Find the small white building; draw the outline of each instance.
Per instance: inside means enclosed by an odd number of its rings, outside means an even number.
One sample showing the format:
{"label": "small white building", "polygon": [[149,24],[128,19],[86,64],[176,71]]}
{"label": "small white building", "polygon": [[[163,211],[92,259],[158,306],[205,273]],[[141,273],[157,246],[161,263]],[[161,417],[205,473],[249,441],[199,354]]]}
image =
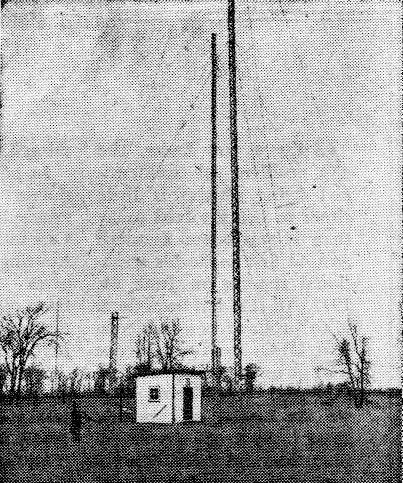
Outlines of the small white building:
{"label": "small white building", "polygon": [[140,376],[136,378],[136,422],[172,423],[186,421],[201,421],[201,375],[196,373],[177,373],[171,373]]}

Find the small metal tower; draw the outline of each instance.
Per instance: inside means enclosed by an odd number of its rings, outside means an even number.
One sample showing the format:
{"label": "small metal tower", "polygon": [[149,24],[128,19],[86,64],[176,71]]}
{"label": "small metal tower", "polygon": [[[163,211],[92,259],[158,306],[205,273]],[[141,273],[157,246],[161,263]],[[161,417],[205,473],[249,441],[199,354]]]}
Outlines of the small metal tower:
{"label": "small metal tower", "polygon": [[118,325],[119,317],[118,312],[113,312],[111,315],[111,337],[110,350],[109,373],[109,391],[111,394],[115,393],[117,385],[117,360],[118,338]]}

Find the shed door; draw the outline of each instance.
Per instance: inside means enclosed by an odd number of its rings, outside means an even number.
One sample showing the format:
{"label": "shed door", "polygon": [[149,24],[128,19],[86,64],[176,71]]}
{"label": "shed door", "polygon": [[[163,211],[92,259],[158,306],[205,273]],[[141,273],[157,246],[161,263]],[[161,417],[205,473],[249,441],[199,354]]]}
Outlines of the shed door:
{"label": "shed door", "polygon": [[193,418],[193,388],[191,387],[184,387],[183,390],[183,419],[186,420],[192,420]]}

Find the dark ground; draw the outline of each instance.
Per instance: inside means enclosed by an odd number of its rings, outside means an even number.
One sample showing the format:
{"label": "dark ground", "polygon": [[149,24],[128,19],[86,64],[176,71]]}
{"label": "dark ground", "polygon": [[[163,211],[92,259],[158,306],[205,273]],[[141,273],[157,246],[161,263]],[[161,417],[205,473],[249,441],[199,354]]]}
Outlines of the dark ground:
{"label": "dark ground", "polygon": [[[203,400],[203,422],[172,425],[136,424],[131,413],[124,414],[123,421],[119,421],[118,399],[81,398],[81,407],[96,420],[84,422],[80,443],[74,442],[69,431],[71,406],[71,399],[64,406],[60,400],[23,401],[18,405],[2,405],[0,416],[0,481],[7,483],[73,483],[230,482],[255,483],[272,482],[347,483],[396,483],[401,481],[400,461],[401,457],[401,395],[371,395],[369,405],[360,410],[353,407],[350,402],[342,398],[329,403],[323,396],[301,393],[264,393],[251,397],[227,396],[219,400],[209,396]],[[126,398],[123,406],[129,409],[134,407],[134,400]]]}

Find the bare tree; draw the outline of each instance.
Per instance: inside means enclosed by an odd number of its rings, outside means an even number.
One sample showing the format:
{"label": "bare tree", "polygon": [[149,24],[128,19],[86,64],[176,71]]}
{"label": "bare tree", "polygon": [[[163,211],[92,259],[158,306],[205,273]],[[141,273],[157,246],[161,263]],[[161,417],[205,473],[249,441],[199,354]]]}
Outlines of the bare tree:
{"label": "bare tree", "polygon": [[82,391],[87,394],[91,393],[94,389],[95,384],[94,383],[94,375],[93,371],[90,371],[83,374],[82,383],[83,381]]}
{"label": "bare tree", "polygon": [[57,376],[57,392],[62,398],[64,404],[65,402],[66,395],[68,388],[68,382],[69,380],[68,375],[60,371],[58,371]]}
{"label": "bare tree", "polygon": [[135,346],[136,357],[139,365],[141,365],[147,372],[151,371],[155,357],[155,336],[156,330],[152,322],[148,323],[136,337]]}
{"label": "bare tree", "polygon": [[68,378],[68,386],[69,393],[71,396],[75,396],[81,392],[82,389],[83,375],[79,368],[75,368],[69,373]]}
{"label": "bare tree", "polygon": [[39,345],[44,343],[51,344],[56,342],[57,333],[52,332],[39,320],[49,311],[49,307],[40,301],[36,306],[26,308],[22,310],[18,310],[14,313],[2,317],[0,321],[0,346],[3,352],[6,367],[10,380],[10,386],[9,393],[11,397],[20,396],[24,372],[28,362],[33,356],[36,349]]}
{"label": "bare tree", "polygon": [[244,371],[245,383],[246,391],[249,392],[253,392],[256,379],[259,376],[260,372],[260,368],[257,364],[253,363],[250,363],[245,366]]}
{"label": "bare tree", "polygon": [[235,383],[234,367],[226,367],[221,365],[220,368],[220,384],[223,390],[228,394],[233,394]]}
{"label": "bare tree", "polygon": [[0,364],[0,398],[2,397],[5,391],[6,384],[7,380],[8,373],[5,364]]}
{"label": "bare tree", "polygon": [[182,366],[184,357],[192,353],[192,350],[184,348],[184,342],[181,337],[182,329],[179,318],[163,320],[158,326],[152,326],[153,336],[153,342],[155,346],[155,351],[157,359],[163,371],[167,371],[180,368]]}
{"label": "bare tree", "polygon": [[25,368],[23,376],[24,386],[25,392],[28,396],[33,397],[38,397],[43,390],[43,385],[46,378],[46,371],[42,368],[36,365],[30,365]]}
{"label": "bare tree", "polygon": [[358,407],[362,407],[365,403],[367,390],[371,383],[370,370],[371,364],[368,358],[368,337],[363,336],[359,336],[356,325],[349,324],[351,336],[353,341],[355,377],[355,393],[358,394],[356,401]]}
{"label": "bare tree", "polygon": [[100,365],[99,365],[98,369],[94,372],[94,376],[95,380],[94,385],[94,392],[98,393],[99,394],[106,394],[107,390],[107,384],[109,376],[109,369]]}
{"label": "bare tree", "polygon": [[136,379],[138,375],[147,374],[147,372],[142,373],[138,371],[138,366],[143,364],[138,364],[134,366],[130,365],[126,366],[125,371],[123,382],[125,389],[126,393],[129,394],[135,394],[136,384]]}
{"label": "bare tree", "polygon": [[370,371],[371,363],[368,358],[368,338],[364,336],[359,336],[356,325],[349,323],[349,337],[345,337],[341,339],[333,335],[336,341],[337,355],[336,363],[337,369],[334,370],[320,367],[318,370],[339,374],[343,374],[346,377],[349,390],[353,398],[356,407],[361,408],[365,404],[366,398],[366,394],[371,382]]}

